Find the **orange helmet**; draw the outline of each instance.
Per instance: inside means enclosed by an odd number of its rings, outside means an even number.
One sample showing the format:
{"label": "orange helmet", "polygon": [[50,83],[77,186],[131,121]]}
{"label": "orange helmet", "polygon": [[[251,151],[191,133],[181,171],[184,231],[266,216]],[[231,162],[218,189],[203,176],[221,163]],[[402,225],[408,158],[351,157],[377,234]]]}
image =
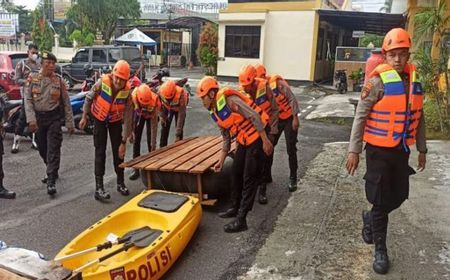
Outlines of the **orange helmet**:
{"label": "orange helmet", "polygon": [[113,69],[112,74],[124,80],[128,80],[130,75],[130,66],[127,61],[124,60],[120,60],[116,62]]}
{"label": "orange helmet", "polygon": [[159,91],[160,95],[166,99],[173,99],[176,93],[176,85],[174,81],[170,80],[168,80],[162,84]]}
{"label": "orange helmet", "polygon": [[266,74],[266,69],[264,65],[259,63],[255,65],[256,73],[256,77],[261,78],[265,78],[267,73]]}
{"label": "orange helmet", "polygon": [[156,106],[158,97],[150,88],[149,86],[145,84],[141,84],[140,86],[136,88],[136,96],[137,100],[141,105],[145,106],[149,106],[153,107]]}
{"label": "orange helmet", "polygon": [[401,28],[395,28],[391,30],[386,34],[386,35],[383,42],[382,49],[385,52],[395,49],[402,48],[410,48],[411,46],[411,41],[409,33],[405,30]]}
{"label": "orange helmet", "polygon": [[196,92],[198,97],[200,97],[200,98],[206,95],[212,89],[219,89],[219,85],[217,81],[213,77],[209,76],[206,76],[202,78],[197,86],[197,90]]}
{"label": "orange helmet", "polygon": [[239,83],[241,86],[245,86],[251,84],[254,80],[256,78],[257,74],[255,67],[251,65],[245,65],[240,69],[239,76]]}

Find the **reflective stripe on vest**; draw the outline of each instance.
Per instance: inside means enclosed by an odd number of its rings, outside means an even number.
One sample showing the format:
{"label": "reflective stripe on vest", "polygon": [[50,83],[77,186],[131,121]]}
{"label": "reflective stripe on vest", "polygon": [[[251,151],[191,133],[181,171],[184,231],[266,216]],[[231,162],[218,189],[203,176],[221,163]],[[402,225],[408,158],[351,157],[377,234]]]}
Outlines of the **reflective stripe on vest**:
{"label": "reflective stripe on vest", "polygon": [[91,106],[91,112],[96,119],[100,121],[116,122],[122,120],[130,92],[130,89],[128,81],[124,89],[118,92],[114,99],[112,92],[111,85],[112,80],[111,75],[104,75],[102,78],[101,90],[99,94],[95,96],[95,97]]}
{"label": "reflective stripe on vest", "polygon": [[244,93],[255,102],[256,105],[262,109],[270,116],[271,112],[271,106],[266,90],[267,82],[265,79],[255,78],[257,82],[256,92],[254,94],[245,92],[245,91],[242,86],[241,88],[241,92]]}
{"label": "reflective stripe on vest", "polygon": [[383,64],[378,66],[374,71],[380,76],[384,86],[384,97],[376,103],[371,110],[366,121],[364,133],[364,141],[373,145],[383,147],[395,147],[399,145],[401,140],[405,150],[408,150],[408,146],[414,144],[420,117],[421,117],[423,106],[423,94],[421,84],[417,81],[417,77],[414,65],[408,63],[404,71],[409,74],[409,94],[407,99],[407,92],[404,87],[404,83],[397,71],[387,64]]}
{"label": "reflective stripe on vest", "polygon": [[137,116],[142,117],[145,119],[150,119],[153,112],[155,111],[156,107],[160,108],[160,102],[158,101],[156,106],[147,106],[141,107],[137,99],[137,93],[136,88],[132,93],[132,99],[134,111]]}
{"label": "reflective stripe on vest", "polygon": [[216,105],[215,109],[210,111],[211,118],[218,124],[218,126],[229,130],[231,135],[234,136],[240,145],[249,146],[260,137],[259,133],[255,128],[250,120],[244,118],[241,114],[233,112],[226,102],[226,97],[234,95],[239,97],[242,100],[260,115],[264,126],[268,123],[269,119],[268,115],[249,98],[243,94],[230,88],[224,87],[216,94]]}
{"label": "reflective stripe on vest", "polygon": [[273,75],[268,77],[269,84],[279,109],[279,119],[284,120],[285,120],[292,116],[292,110],[289,104],[289,100],[286,98],[286,94],[278,89],[278,80],[284,80],[281,76],[277,75]]}

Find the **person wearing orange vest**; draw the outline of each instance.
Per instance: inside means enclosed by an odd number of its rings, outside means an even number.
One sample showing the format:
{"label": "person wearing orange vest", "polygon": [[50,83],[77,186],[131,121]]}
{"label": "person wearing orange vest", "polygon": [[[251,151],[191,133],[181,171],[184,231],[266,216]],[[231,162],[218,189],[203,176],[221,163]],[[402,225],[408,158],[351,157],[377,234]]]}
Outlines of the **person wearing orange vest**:
{"label": "person wearing orange vest", "polygon": [[[298,117],[299,109],[298,103],[288,83],[279,75],[267,75],[265,66],[261,64],[257,64],[255,67],[258,78],[265,79],[268,83],[271,89],[279,109],[278,132],[274,138],[274,146],[276,146],[283,131],[284,132],[289,160],[289,166],[290,172],[288,190],[293,193],[297,188],[297,172],[298,168],[296,143],[298,142],[297,137],[299,125],[299,121]],[[266,182],[268,183],[272,181],[271,170],[273,162],[273,155],[271,155],[268,164],[266,176]]]}
{"label": "person wearing orange vest", "polygon": [[376,67],[370,75],[362,91],[360,100],[357,107],[352,129],[346,166],[349,174],[353,175],[359,164],[359,155],[362,151],[363,141],[365,142],[367,171],[364,175],[366,198],[372,205],[371,211],[362,211],[363,222],[362,237],[365,243],[375,245],[373,269],[376,273],[383,274],[387,273],[389,269],[389,261],[386,244],[388,217],[389,213],[399,207],[409,197],[409,176],[416,172],[408,165],[410,146],[415,143],[419,152],[418,161],[418,171],[425,169],[427,148],[425,134],[425,125],[423,113],[423,100],[424,94],[416,72],[415,66],[408,63],[410,55],[411,40],[408,32],[401,28],[394,28],[387,33],[384,39],[382,47],[385,63]]}
{"label": "person wearing orange vest", "polygon": [[[156,142],[158,123],[158,116],[161,109],[161,104],[158,95],[151,90],[149,86],[145,84],[142,84],[132,91],[132,97],[134,112],[134,128],[133,151],[133,158],[140,156],[140,149],[143,130],[146,125],[147,147],[149,152],[150,152],[156,149]],[[129,178],[131,180],[136,180],[139,176],[139,170],[135,168]]]}
{"label": "person wearing orange vest", "polygon": [[[278,126],[279,110],[272,92],[266,80],[262,79],[256,77],[256,70],[254,66],[250,65],[245,65],[240,69],[239,76],[239,83],[241,91],[245,92],[255,103],[255,104],[266,112],[270,119],[269,124],[271,125],[266,127],[266,131],[272,143],[274,143],[275,135],[278,135]],[[266,185],[269,181],[267,178],[270,173],[270,158],[273,154],[264,157],[264,163],[261,172],[258,200],[259,204],[267,204]]]}
{"label": "person wearing orange vest", "polygon": [[[87,95],[83,109],[83,115],[79,125],[82,130],[87,122],[88,113],[93,118],[94,124],[95,168],[96,189],[94,198],[101,201],[110,199],[110,193],[104,189],[103,178],[105,172],[106,150],[108,131],[110,138],[113,157],[114,168],[117,176],[117,191],[125,196],[129,195],[129,191],[125,185],[124,180],[124,169],[119,167],[124,158],[126,146],[126,140],[130,137],[132,129],[132,119],[133,109],[130,91],[130,85],[128,81],[130,74],[130,65],[124,60],[118,60],[114,66],[112,73],[103,75]],[[122,123],[124,126],[122,130]]]}
{"label": "person wearing orange vest", "polygon": [[266,133],[265,128],[268,123],[269,118],[267,114],[260,108],[248,97],[239,91],[226,87],[219,89],[219,85],[213,77],[205,76],[199,83],[197,87],[197,96],[202,99],[203,106],[209,110],[211,118],[216,122],[220,129],[223,139],[223,146],[219,162],[214,167],[216,173],[220,171],[229,152],[231,143],[231,137],[235,137],[237,145],[236,152],[234,157],[232,170],[231,207],[224,212],[219,213],[219,217],[225,218],[236,217],[236,219],[224,226],[224,231],[229,233],[243,231],[247,230],[247,225],[246,218],[248,213],[252,208],[256,194],[258,185],[260,181],[259,177],[264,154],[269,155],[273,152],[273,146]]}
{"label": "person wearing orange vest", "polygon": [[161,126],[160,147],[164,147],[167,146],[170,128],[173,118],[175,118],[176,128],[175,138],[175,142],[183,139],[183,130],[186,117],[186,111],[188,100],[188,94],[183,88],[176,85],[174,81],[170,80],[164,82],[159,89],[159,94],[161,101],[162,106],[161,109]]}

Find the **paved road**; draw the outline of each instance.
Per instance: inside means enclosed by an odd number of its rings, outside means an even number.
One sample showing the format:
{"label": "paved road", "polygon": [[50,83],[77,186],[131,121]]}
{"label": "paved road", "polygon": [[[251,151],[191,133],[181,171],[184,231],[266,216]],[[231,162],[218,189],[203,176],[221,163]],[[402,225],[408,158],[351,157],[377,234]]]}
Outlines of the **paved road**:
{"label": "paved road", "polygon": [[[51,258],[70,240],[93,223],[126,202],[128,198],[120,196],[115,190],[115,180],[110,153],[107,158],[107,174],[104,182],[113,195],[109,203],[101,203],[93,199],[94,184],[93,167],[93,141],[91,136],[81,134],[70,136],[64,134],[60,179],[57,183],[58,195],[53,199],[49,198],[40,179],[44,174],[45,170],[37,152],[30,149],[30,141],[23,141],[20,152],[13,156],[9,151],[13,137],[9,134],[4,142],[6,148],[5,161],[5,185],[17,192],[17,200],[0,200],[0,239],[9,244],[38,251]],[[287,191],[288,175],[288,163],[284,138],[280,142],[276,148],[275,162],[273,172],[274,183],[268,188],[269,204],[262,206],[256,203],[249,217],[249,231],[237,234],[225,234],[222,229],[224,221],[216,216],[217,212],[227,207],[226,201],[222,200],[218,206],[204,209],[204,216],[197,232],[185,251],[165,278],[170,279],[234,279],[248,269],[252,263],[258,250],[263,244],[266,238],[273,230],[273,223],[286,205],[290,195]],[[299,177],[303,176],[309,162],[318,154],[326,142],[343,141],[348,139],[349,127],[307,121],[302,119],[298,145],[299,169]],[[191,100],[185,132],[186,136],[218,134],[218,130],[210,119],[206,110],[201,107],[201,103],[194,96]],[[313,97],[302,94],[296,89],[298,99],[301,103],[301,108],[306,113],[312,109],[309,104]],[[132,195],[139,193],[144,188],[140,181],[126,181]],[[127,159],[131,157],[131,146],[128,146]]]}

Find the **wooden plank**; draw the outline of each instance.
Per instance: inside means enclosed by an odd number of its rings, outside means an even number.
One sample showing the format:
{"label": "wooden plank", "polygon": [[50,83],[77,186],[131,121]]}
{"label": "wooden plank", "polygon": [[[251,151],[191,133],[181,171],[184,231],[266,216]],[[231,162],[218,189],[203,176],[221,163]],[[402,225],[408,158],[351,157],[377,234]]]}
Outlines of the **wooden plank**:
{"label": "wooden plank", "polygon": [[0,269],[0,279],[5,280],[26,280],[29,278],[24,278],[18,275],[8,271],[1,268]]}
{"label": "wooden plank", "polygon": [[[191,169],[190,168],[189,173],[197,174],[199,173],[203,173],[205,172],[214,166],[220,159],[221,153],[215,153],[205,160]],[[229,154],[236,149],[236,144],[234,141],[231,145],[230,151]]]}
{"label": "wooden plank", "polygon": [[171,146],[170,148],[165,150],[165,151],[154,156],[146,160],[141,162],[134,165],[133,168],[139,169],[143,169],[147,166],[151,165],[151,164],[170,156],[175,152],[180,150],[187,146],[192,145],[198,141],[202,140],[201,139],[200,137],[196,137],[196,138],[184,143],[184,145]]}
{"label": "wooden plank", "polygon": [[215,138],[210,141],[206,142],[202,145],[200,145],[194,149],[190,151],[181,157],[176,159],[160,168],[159,170],[162,171],[167,172],[174,171],[174,169],[188,161],[191,161],[199,155],[203,155],[204,153],[209,151],[209,149],[214,148],[214,147],[217,143],[221,143],[221,138],[220,136]]}
{"label": "wooden plank", "polygon": [[155,171],[160,169],[159,168],[176,159],[182,156],[194,148],[207,142],[214,138],[214,136],[209,136],[205,137],[200,137],[195,139],[184,145],[175,148],[181,148],[176,151],[169,150],[170,154],[170,155],[167,156],[144,167],[145,170],[151,170]]}
{"label": "wooden plank", "polygon": [[146,160],[154,156],[174,147],[181,145],[194,139],[198,137],[189,137],[191,138],[184,139],[172,144],[159,149],[157,149],[151,152],[144,155],[142,155],[131,160],[123,163],[118,167],[125,168],[132,167],[136,164]]}
{"label": "wooden plank", "polygon": [[221,145],[222,144],[220,141],[219,145],[220,143],[219,147],[217,144],[206,151],[187,161],[173,170],[175,172],[189,172],[189,170],[200,164],[205,160],[222,150]]}

